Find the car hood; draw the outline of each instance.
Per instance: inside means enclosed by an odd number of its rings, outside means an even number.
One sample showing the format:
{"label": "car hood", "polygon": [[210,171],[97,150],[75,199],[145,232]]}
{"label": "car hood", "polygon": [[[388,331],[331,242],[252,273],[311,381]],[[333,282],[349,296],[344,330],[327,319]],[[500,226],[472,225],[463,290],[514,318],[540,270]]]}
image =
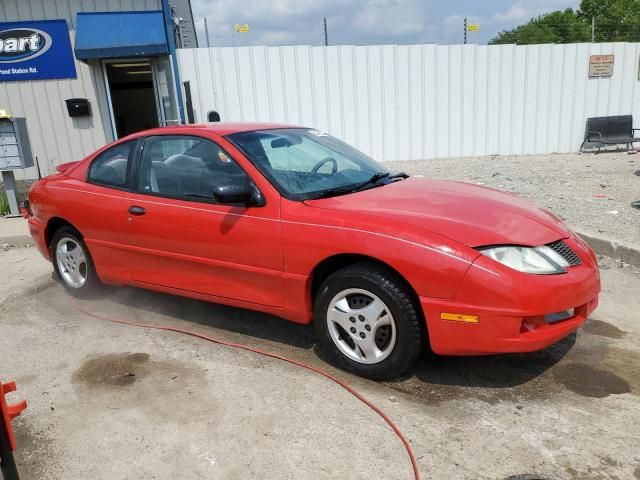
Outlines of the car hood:
{"label": "car hood", "polygon": [[559,218],[534,204],[512,194],[464,182],[440,180],[413,177],[405,180],[350,194],[304,202],[309,206],[333,210],[348,211],[376,216],[391,222],[400,222],[431,231],[472,247],[501,244],[536,246],[546,244],[568,236],[568,231]]}

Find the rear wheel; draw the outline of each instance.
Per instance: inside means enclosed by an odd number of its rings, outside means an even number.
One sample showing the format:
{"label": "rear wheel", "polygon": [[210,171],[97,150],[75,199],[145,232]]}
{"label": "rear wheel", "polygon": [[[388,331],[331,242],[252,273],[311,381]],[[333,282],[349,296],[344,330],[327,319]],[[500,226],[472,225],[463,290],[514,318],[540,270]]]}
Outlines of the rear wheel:
{"label": "rear wheel", "polygon": [[57,230],[53,236],[51,246],[52,258],[55,272],[65,289],[73,295],[80,297],[88,294],[96,288],[100,283],[95,271],[90,254],[79,233],[71,227],[65,226]]}
{"label": "rear wheel", "polygon": [[321,347],[337,366],[362,376],[374,379],[386,379],[398,376],[410,367],[420,354],[424,341],[422,319],[417,302],[405,281],[391,270],[372,263],[362,263],[349,266],[330,275],[323,283],[316,297],[314,307],[314,323]]}

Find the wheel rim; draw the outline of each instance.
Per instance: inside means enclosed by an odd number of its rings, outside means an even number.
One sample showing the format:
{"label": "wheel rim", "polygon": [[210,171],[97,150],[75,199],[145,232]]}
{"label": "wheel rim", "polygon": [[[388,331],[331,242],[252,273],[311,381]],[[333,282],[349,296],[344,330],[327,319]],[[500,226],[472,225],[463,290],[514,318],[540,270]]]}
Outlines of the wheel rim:
{"label": "wheel rim", "polygon": [[382,362],[392,353],[396,342],[396,325],[391,311],[381,299],[372,293],[362,289],[353,288],[344,290],[334,296],[329,305],[327,312],[327,325],[331,338],[342,353],[350,359],[362,364],[374,364]]}
{"label": "wheel rim", "polygon": [[80,288],[86,284],[88,273],[88,268],[87,259],[83,248],[77,241],[70,237],[64,237],[57,243],[56,252],[56,259],[59,272],[66,284],[74,288]]}

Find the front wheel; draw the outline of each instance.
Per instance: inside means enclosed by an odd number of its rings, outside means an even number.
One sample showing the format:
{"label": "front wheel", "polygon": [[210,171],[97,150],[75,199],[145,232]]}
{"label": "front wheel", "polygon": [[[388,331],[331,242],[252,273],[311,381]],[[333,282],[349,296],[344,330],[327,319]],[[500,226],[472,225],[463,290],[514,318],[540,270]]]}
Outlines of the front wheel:
{"label": "front wheel", "polygon": [[424,342],[422,319],[417,301],[404,280],[391,270],[371,263],[362,263],[349,266],[330,275],[321,286],[314,302],[314,323],[321,347],[336,365],[346,370],[370,379],[387,379],[395,377],[407,370],[419,356]]}
{"label": "front wheel", "polygon": [[52,257],[54,268],[56,274],[67,291],[75,296],[81,297],[86,295],[93,291],[100,283],[95,270],[90,254],[79,233],[71,227],[62,227],[55,232],[52,239],[51,246]]}

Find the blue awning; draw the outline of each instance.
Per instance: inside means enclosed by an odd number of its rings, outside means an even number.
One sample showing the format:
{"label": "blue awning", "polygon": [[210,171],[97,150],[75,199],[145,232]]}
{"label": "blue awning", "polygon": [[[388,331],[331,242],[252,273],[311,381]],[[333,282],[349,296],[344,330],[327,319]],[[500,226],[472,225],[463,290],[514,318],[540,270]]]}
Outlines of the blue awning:
{"label": "blue awning", "polygon": [[166,38],[164,20],[162,11],[132,11],[130,12],[113,12],[77,13],[76,26],[75,55],[77,59],[82,60],[105,58],[116,58],[159,55],[166,55],[169,51]]}

